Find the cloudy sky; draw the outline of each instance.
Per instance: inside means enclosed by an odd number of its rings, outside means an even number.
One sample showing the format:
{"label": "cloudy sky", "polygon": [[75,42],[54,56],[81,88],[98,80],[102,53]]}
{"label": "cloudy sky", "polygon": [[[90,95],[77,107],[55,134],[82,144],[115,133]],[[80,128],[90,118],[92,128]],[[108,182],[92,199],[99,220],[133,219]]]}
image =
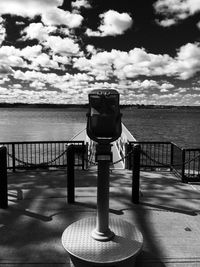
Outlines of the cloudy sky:
{"label": "cloudy sky", "polygon": [[63,0],[0,0],[0,102],[47,103],[86,103],[88,92],[94,89],[116,89],[120,94],[122,104],[151,104],[174,105],[200,105],[200,0],[105,0]]}

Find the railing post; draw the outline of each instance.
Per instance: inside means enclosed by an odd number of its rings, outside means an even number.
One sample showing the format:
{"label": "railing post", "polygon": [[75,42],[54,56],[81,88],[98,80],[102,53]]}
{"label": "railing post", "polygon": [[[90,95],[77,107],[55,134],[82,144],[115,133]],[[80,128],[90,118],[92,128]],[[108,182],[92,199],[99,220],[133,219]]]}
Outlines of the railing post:
{"label": "railing post", "polygon": [[84,170],[84,169],[85,165],[84,167],[85,155],[85,146],[83,142],[82,145],[81,153],[82,157],[82,170]]}
{"label": "railing post", "polygon": [[74,145],[70,145],[67,150],[67,199],[68,203],[74,203],[74,194],[75,188],[74,190],[75,185],[74,178],[74,174],[75,156],[75,152]]}
{"label": "railing post", "polygon": [[85,147],[84,159],[85,163],[85,169],[87,170],[89,165],[88,164],[88,146],[89,146],[88,142],[86,142]]}
{"label": "railing post", "polygon": [[4,209],[8,208],[8,196],[7,175],[7,148],[5,147],[0,147],[0,208]]}
{"label": "railing post", "polygon": [[16,169],[15,166],[15,145],[16,144],[12,143],[12,163],[13,171],[14,173]]}
{"label": "railing post", "polygon": [[182,182],[187,182],[185,178],[185,149],[182,149],[182,168],[181,172]]}
{"label": "railing post", "polygon": [[132,167],[132,152],[131,154],[132,149],[132,145],[133,144],[129,143],[127,145],[127,156],[128,154],[127,159],[127,167],[130,171]]}
{"label": "railing post", "polygon": [[132,172],[132,202],[136,204],[140,203],[139,202],[139,195],[140,171],[140,145],[136,145],[133,147],[133,151]]}
{"label": "railing post", "polygon": [[174,170],[173,169],[174,157],[174,145],[175,144],[171,143],[171,151],[170,164],[170,171]]}
{"label": "railing post", "polygon": [[125,163],[125,169],[129,169],[129,164],[128,160],[129,162],[128,149],[128,143],[125,143],[125,160],[124,165]]}

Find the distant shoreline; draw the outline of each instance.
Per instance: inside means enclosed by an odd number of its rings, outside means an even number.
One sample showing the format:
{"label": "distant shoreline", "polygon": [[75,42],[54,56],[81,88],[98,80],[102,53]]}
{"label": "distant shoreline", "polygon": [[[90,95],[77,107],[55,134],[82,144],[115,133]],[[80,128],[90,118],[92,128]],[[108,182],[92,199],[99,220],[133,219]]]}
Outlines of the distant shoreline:
{"label": "distant shoreline", "polygon": [[[88,104],[59,104],[37,103],[33,104],[21,103],[0,103],[0,108],[58,108],[75,109],[79,108],[83,109],[88,108]],[[200,109],[200,106],[183,106],[163,105],[148,105],[138,104],[135,104],[131,105],[120,105],[120,108],[123,109]]]}

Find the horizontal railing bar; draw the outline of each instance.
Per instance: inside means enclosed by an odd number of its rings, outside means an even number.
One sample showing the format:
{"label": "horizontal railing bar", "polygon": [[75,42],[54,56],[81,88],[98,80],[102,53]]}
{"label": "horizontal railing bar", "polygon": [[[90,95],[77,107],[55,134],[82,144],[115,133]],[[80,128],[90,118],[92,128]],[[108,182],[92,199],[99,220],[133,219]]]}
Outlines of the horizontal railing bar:
{"label": "horizontal railing bar", "polygon": [[172,144],[172,142],[167,141],[161,142],[163,141],[131,141],[128,143],[132,144],[130,143],[143,144]]}
{"label": "horizontal railing bar", "polygon": [[200,153],[200,148],[186,148],[185,151],[199,151]]}
{"label": "horizontal railing bar", "polygon": [[1,145],[7,144],[5,145],[12,144],[41,144],[56,143],[66,143],[77,144],[79,143],[84,144],[84,141],[25,141],[21,142],[0,142],[0,146]]}

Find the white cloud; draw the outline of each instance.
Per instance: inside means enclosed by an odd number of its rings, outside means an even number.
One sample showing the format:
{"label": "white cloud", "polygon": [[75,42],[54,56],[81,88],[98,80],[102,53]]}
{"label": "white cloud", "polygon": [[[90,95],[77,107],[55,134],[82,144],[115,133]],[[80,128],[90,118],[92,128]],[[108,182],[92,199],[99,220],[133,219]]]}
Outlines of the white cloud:
{"label": "white cloud", "polygon": [[31,71],[27,71],[23,72],[20,70],[16,70],[13,75],[15,79],[17,79],[31,82],[32,81],[40,81],[40,82],[52,84],[60,82],[60,76],[54,73],[45,73],[34,71],[36,70]]}
{"label": "white cloud", "polygon": [[172,18],[168,19],[167,18],[165,19],[160,21],[156,19],[157,24],[158,24],[164,27],[169,27],[175,24],[176,24],[176,19]]}
{"label": "white cloud", "polygon": [[158,0],[154,5],[155,11],[163,16],[163,19],[159,21],[157,20],[158,23],[163,26],[166,27],[170,26],[190,16],[199,11],[200,11],[200,5],[199,0]]}
{"label": "white cloud", "polygon": [[119,12],[112,10],[110,10],[100,15],[101,23],[102,24],[98,27],[98,31],[92,31],[91,29],[87,29],[86,34],[89,36],[114,36],[123,34],[124,32],[130,28],[131,28],[133,21],[129,14],[125,13],[117,13]]}
{"label": "white cloud", "polygon": [[27,65],[25,61],[23,59],[20,54],[20,50],[15,48],[16,47],[10,46],[4,46],[0,47],[0,65],[4,65],[5,68],[9,69],[11,67],[26,67]]}
{"label": "white cloud", "polygon": [[177,55],[176,60],[174,64],[175,66],[175,70],[178,74],[181,79],[187,79],[193,77],[196,73],[200,71],[200,44],[195,43],[197,44],[188,43],[180,48]]}
{"label": "white cloud", "polygon": [[175,86],[173,84],[166,82],[167,83],[163,83],[160,87],[160,92],[165,93],[163,92],[167,92],[170,90],[168,89],[173,89]]}
{"label": "white cloud", "polygon": [[11,14],[18,15],[22,16],[33,17],[36,15],[41,14],[46,11],[56,7],[62,4],[62,0],[50,0],[52,1],[46,0],[1,0],[0,5],[0,14]]}
{"label": "white cloud", "polygon": [[10,14],[17,15],[25,17],[30,17],[32,18],[37,15],[41,15],[42,19],[43,22],[47,25],[65,25],[71,28],[75,28],[80,26],[82,22],[83,18],[80,14],[75,14],[68,12],[70,11],[65,11],[58,8],[57,7],[61,6],[63,2],[63,0],[28,0],[1,0],[0,3],[0,14]]}
{"label": "white cloud", "polygon": [[21,89],[22,87],[22,85],[20,84],[14,84],[13,83],[12,88],[17,89]]}
{"label": "white cloud", "polygon": [[[9,77],[4,77],[3,79],[3,74],[2,76],[0,72],[0,76],[1,80],[0,78],[0,84],[4,84],[11,79],[7,78]],[[0,70],[1,72],[1,68],[0,66]],[[6,73],[7,75],[7,72]]]}
{"label": "white cloud", "polygon": [[112,71],[112,73],[120,79],[132,78],[136,77],[140,75],[150,76],[165,75],[169,73],[166,67],[173,60],[170,56],[166,55],[158,55],[147,53],[144,49],[136,48],[128,52],[125,52],[117,50],[111,50],[111,52],[98,52],[91,57],[90,59],[80,58],[75,61],[74,66],[82,70],[87,71],[98,71],[102,72],[102,70],[109,72]]}
{"label": "white cloud", "polygon": [[87,71],[94,74],[98,75],[102,75],[102,70],[110,74],[111,73],[119,79],[121,80],[129,78],[135,78],[141,75],[149,77],[154,76],[160,76],[164,75],[167,76],[176,77],[180,79],[187,79],[193,77],[196,73],[200,71],[200,43],[191,44],[189,43],[179,48],[177,55],[173,58],[166,54],[158,54],[158,55],[146,52],[144,49],[139,48],[135,48],[127,52],[116,50],[111,50],[111,52],[98,52],[89,59],[82,57],[75,60],[74,65],[77,68],[83,71]]}
{"label": "white cloud", "polygon": [[4,65],[0,63],[0,78],[5,78],[9,75],[14,73],[13,69],[11,67]]}
{"label": "white cloud", "polygon": [[72,1],[71,4],[73,9],[78,9],[79,11],[80,8],[84,8],[88,9],[92,7],[88,1],[86,0],[75,0],[77,1]]}
{"label": "white cloud", "polygon": [[48,33],[47,27],[46,27],[41,23],[31,23],[29,26],[24,29],[23,33],[24,33],[27,35],[23,38],[26,39],[37,39],[41,41],[45,41],[47,39],[48,35],[49,31]]}
{"label": "white cloud", "polygon": [[42,53],[33,60],[31,65],[30,68],[37,68],[37,66],[39,66],[46,69],[47,71],[49,68],[58,69],[59,67],[59,66],[57,62],[50,59],[49,55],[48,55],[44,53]]}
{"label": "white cloud", "polygon": [[141,82],[140,86],[144,88],[158,87],[158,83],[156,81],[152,80],[143,80],[145,81]]}
{"label": "white cloud", "polygon": [[48,12],[44,12],[42,16],[42,21],[47,25],[65,25],[69,27],[70,28],[75,28],[79,27],[82,23],[83,17],[79,14],[70,13],[69,11],[65,11],[61,9],[55,8],[50,9],[52,10],[48,10]]}
{"label": "white cloud", "polygon": [[33,46],[27,46],[20,51],[21,56],[25,57],[27,59],[32,60],[37,57],[42,53],[42,46],[40,45],[35,45]]}
{"label": "white cloud", "polygon": [[6,31],[4,25],[4,21],[0,16],[0,46],[5,39],[6,35]]}
{"label": "white cloud", "polygon": [[70,62],[71,62],[69,57],[65,56],[61,56],[53,55],[53,61],[54,61],[58,63],[60,63],[64,65],[66,64],[70,64]]}
{"label": "white cloud", "polygon": [[9,94],[9,90],[6,88],[0,86],[0,96],[2,99],[2,95],[8,95]]}
{"label": "white cloud", "polygon": [[87,52],[91,54],[96,54],[97,52],[97,51],[93,45],[87,45],[86,48]]}
{"label": "white cloud", "polygon": [[[39,69],[39,67],[45,69],[53,68],[54,69],[58,69],[59,67],[58,62],[55,61],[51,59],[49,55],[42,53],[42,46],[40,45],[36,45],[32,47],[28,46],[21,50],[14,48],[16,47],[10,46],[2,46],[0,49],[0,64],[10,67],[10,66],[15,67],[19,67],[33,69]],[[28,62],[25,61],[28,60]]]}
{"label": "white cloud", "polygon": [[46,84],[42,82],[35,80],[37,81],[32,81],[34,82],[30,83],[30,87],[32,87],[38,90],[45,89]]}
{"label": "white cloud", "polygon": [[72,40],[72,39],[65,37],[67,38],[62,39],[61,37],[57,36],[49,36],[47,39],[45,44],[51,48],[54,53],[57,53],[61,55],[67,55],[71,54],[74,55],[79,53],[79,45]]}

